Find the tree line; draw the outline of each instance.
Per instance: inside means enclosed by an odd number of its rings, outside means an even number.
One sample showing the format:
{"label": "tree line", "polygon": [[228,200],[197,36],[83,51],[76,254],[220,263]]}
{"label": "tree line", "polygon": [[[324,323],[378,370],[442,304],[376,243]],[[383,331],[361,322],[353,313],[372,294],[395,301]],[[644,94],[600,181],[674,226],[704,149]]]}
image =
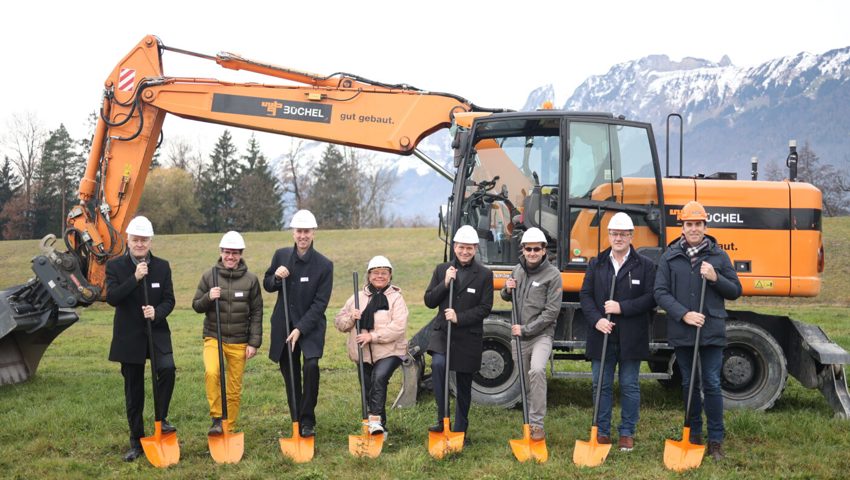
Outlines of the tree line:
{"label": "tree line", "polygon": [[[323,229],[388,227],[395,221],[388,208],[397,177],[392,169],[375,165],[372,158],[359,150],[327,144],[318,162],[308,156],[303,140],[291,139],[289,148],[274,168],[263,153],[259,142],[253,134],[240,153],[229,130],[224,130],[207,157],[181,138],[167,142],[154,155],[137,213],[149,216],[160,234],[182,233],[279,230],[286,227],[284,220],[303,207],[312,210]],[[33,115],[15,115],[0,136],[5,158],[0,164],[0,239],[35,239],[50,233],[61,234],[65,227],[65,216],[70,208],[79,202],[77,189],[91,148],[90,139],[73,139],[63,124],[54,130],[45,130]],[[92,132],[97,119],[94,114],[88,119]]]}

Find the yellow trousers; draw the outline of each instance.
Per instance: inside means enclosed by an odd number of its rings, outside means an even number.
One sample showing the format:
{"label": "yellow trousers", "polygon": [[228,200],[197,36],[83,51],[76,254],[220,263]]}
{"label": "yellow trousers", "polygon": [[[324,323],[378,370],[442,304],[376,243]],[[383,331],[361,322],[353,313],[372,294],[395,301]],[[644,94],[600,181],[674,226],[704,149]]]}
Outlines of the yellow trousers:
{"label": "yellow trousers", "polygon": [[[238,416],[241,398],[243,375],[246,362],[245,351],[248,344],[233,344],[223,343],[223,351],[226,369],[226,389],[228,418],[231,425],[235,425]],[[204,344],[203,355],[205,370],[205,387],[210,409],[210,417],[217,418],[222,418],[220,376],[218,349],[218,342],[216,338],[204,337]]]}

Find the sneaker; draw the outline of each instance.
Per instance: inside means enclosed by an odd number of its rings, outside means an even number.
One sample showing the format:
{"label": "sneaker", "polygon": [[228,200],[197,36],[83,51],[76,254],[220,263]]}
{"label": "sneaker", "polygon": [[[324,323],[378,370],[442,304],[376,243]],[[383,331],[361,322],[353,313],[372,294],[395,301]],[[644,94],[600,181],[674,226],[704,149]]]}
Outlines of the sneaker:
{"label": "sneaker", "polygon": [[164,418],[161,422],[161,431],[163,434],[168,433],[176,432],[177,428],[171,424],[165,419]]}
{"label": "sneaker", "polygon": [[541,426],[532,425],[530,428],[530,436],[531,440],[536,441],[540,441],[545,440],[545,432],[543,427]]}
{"label": "sneaker", "polygon": [[222,418],[212,418],[212,425],[208,431],[208,435],[219,435],[223,434]]}
{"label": "sneaker", "polygon": [[381,423],[381,416],[376,416],[370,415],[368,419],[368,423],[367,424],[370,435],[380,434],[384,434],[384,429]]}
{"label": "sneaker", "polygon": [[602,435],[598,435],[597,438],[597,443],[599,444],[608,445],[612,444],[610,436]]}
{"label": "sneaker", "polygon": [[618,442],[619,450],[623,452],[629,452],[633,450],[634,446],[634,441],[633,437],[629,436],[625,436],[621,435]]}
{"label": "sneaker", "polygon": [[711,456],[715,461],[719,461],[725,458],[725,454],[723,450],[721,442],[713,441],[709,441],[707,452],[709,456]]}

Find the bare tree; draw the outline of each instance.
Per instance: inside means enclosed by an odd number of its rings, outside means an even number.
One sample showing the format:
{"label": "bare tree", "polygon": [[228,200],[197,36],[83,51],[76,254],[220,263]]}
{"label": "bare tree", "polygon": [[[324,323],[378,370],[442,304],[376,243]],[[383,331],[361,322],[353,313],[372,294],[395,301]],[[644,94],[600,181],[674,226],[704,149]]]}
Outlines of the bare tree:
{"label": "bare tree", "polygon": [[24,198],[28,206],[31,202],[34,178],[37,172],[43,146],[46,139],[47,133],[36,116],[30,112],[22,114],[14,114],[8,123],[6,132],[2,137],[2,143],[10,152],[10,159],[21,177],[24,190]]}
{"label": "bare tree", "polygon": [[362,154],[363,150],[350,149],[348,155],[357,167],[358,177],[358,190],[360,206],[359,211],[359,221],[360,227],[371,228],[382,228],[390,225],[392,219],[387,211],[390,200],[394,197],[393,191],[397,183],[398,178],[394,168],[378,164],[374,154]]}
{"label": "bare tree", "polygon": [[191,165],[192,159],[191,155],[192,151],[192,147],[189,142],[182,137],[176,137],[168,141],[167,142],[167,158],[171,167],[175,167],[185,171],[190,172],[193,170]]}
{"label": "bare tree", "polygon": [[849,210],[846,199],[848,180],[846,174],[831,164],[821,162],[819,157],[811,147],[807,140],[799,150],[798,169],[798,177],[799,181],[810,183],[820,189],[822,194],[823,212],[825,216],[837,216],[847,214]]}
{"label": "bare tree", "polygon": [[295,203],[296,210],[301,209],[306,207],[310,186],[310,176],[311,168],[307,166],[304,156],[304,141],[300,139],[290,138],[290,144],[289,151],[284,154],[284,161],[280,165],[279,179],[282,185],[284,195],[292,195]]}

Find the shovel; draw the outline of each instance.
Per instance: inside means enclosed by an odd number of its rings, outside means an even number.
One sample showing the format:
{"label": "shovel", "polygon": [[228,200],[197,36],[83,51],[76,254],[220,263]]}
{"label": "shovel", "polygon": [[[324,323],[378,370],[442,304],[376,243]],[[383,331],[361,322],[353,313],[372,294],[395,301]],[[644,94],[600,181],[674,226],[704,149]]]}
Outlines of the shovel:
{"label": "shovel", "polygon": [[[594,402],[593,418],[589,441],[585,441],[577,440],[574,447],[573,460],[574,464],[585,467],[594,467],[602,464],[608,456],[611,448],[611,444],[600,444],[598,441],[598,426],[597,422],[601,393],[601,387],[604,380],[604,369],[609,335],[606,332],[603,339],[603,345]],[[609,300],[613,300],[616,280],[616,273],[612,277]],[[606,318],[610,322],[611,316],[609,313]]]}
{"label": "shovel", "polygon": [[[701,327],[696,327],[694,349],[686,407],[683,431],[681,442],[670,439],[665,440],[664,460],[665,468],[676,471],[682,471],[699,467],[704,455],[706,446],[690,443],[690,421],[689,417],[697,367],[699,343]],[[699,313],[703,313],[706,280],[703,276],[700,298]]]}
{"label": "shovel", "polygon": [[[280,438],[279,442],[282,454],[290,458],[296,463],[304,463],[312,460],[314,453],[314,437],[302,437],[300,433],[298,407],[295,392],[295,387],[294,365],[291,346],[286,343],[285,348],[288,356],[289,372],[292,401],[290,407],[292,415],[296,420],[293,423],[293,433],[292,438]],[[285,318],[285,332],[287,339],[290,335],[289,318],[289,306],[285,281],[282,287]]]}
{"label": "shovel", "polygon": [[[449,382],[451,339],[452,322],[447,321],[446,359],[444,393],[444,406],[445,416],[443,419],[443,432],[433,432],[429,431],[429,453],[433,458],[442,459],[446,454],[454,452],[460,452],[463,448],[465,432],[452,432],[450,428],[449,397]],[[454,278],[449,283],[449,304],[448,308],[453,308],[454,285]]]}
{"label": "shovel", "polygon": [[[161,427],[161,420],[159,404],[157,382],[158,378],[156,366],[156,350],[154,346],[151,321],[144,317],[147,333],[152,375],[152,390],[154,403],[155,423],[155,433],[151,436],[140,439],[144,453],[151,464],[156,467],[163,468],[179,462],[180,451],[176,432],[163,433]],[[147,279],[143,277],[143,290],[145,305],[149,305]]]}
{"label": "shovel", "polygon": [[[231,426],[228,418],[226,384],[221,328],[220,305],[218,297],[215,301],[216,323],[216,330],[218,346],[222,417],[222,434],[214,435],[208,435],[208,446],[212,457],[216,463],[238,463],[241,459],[244,452],[244,433],[231,433]],[[213,268],[213,286],[218,287],[217,268]]]}
{"label": "shovel", "polygon": [[[362,424],[362,429],[363,433],[360,435],[349,435],[349,451],[353,456],[375,458],[379,456],[382,450],[384,435],[380,434],[374,435],[370,434],[367,423],[368,419],[368,415],[366,403],[366,391],[365,384],[366,380],[364,370],[362,345],[358,347],[358,362],[360,381]],[[355,309],[359,310],[358,273],[353,271],[354,297],[354,301]],[[355,330],[361,334],[359,318],[355,323]]]}
{"label": "shovel", "polygon": [[[510,439],[509,443],[515,457],[522,463],[532,458],[539,463],[545,463],[548,459],[548,451],[545,440],[531,440],[530,433],[529,416],[525,383],[525,368],[523,364],[523,359],[520,336],[513,336],[516,345],[517,353],[517,366],[519,373],[523,413],[523,439]],[[516,302],[512,300],[512,326],[519,324],[516,308]]]}

